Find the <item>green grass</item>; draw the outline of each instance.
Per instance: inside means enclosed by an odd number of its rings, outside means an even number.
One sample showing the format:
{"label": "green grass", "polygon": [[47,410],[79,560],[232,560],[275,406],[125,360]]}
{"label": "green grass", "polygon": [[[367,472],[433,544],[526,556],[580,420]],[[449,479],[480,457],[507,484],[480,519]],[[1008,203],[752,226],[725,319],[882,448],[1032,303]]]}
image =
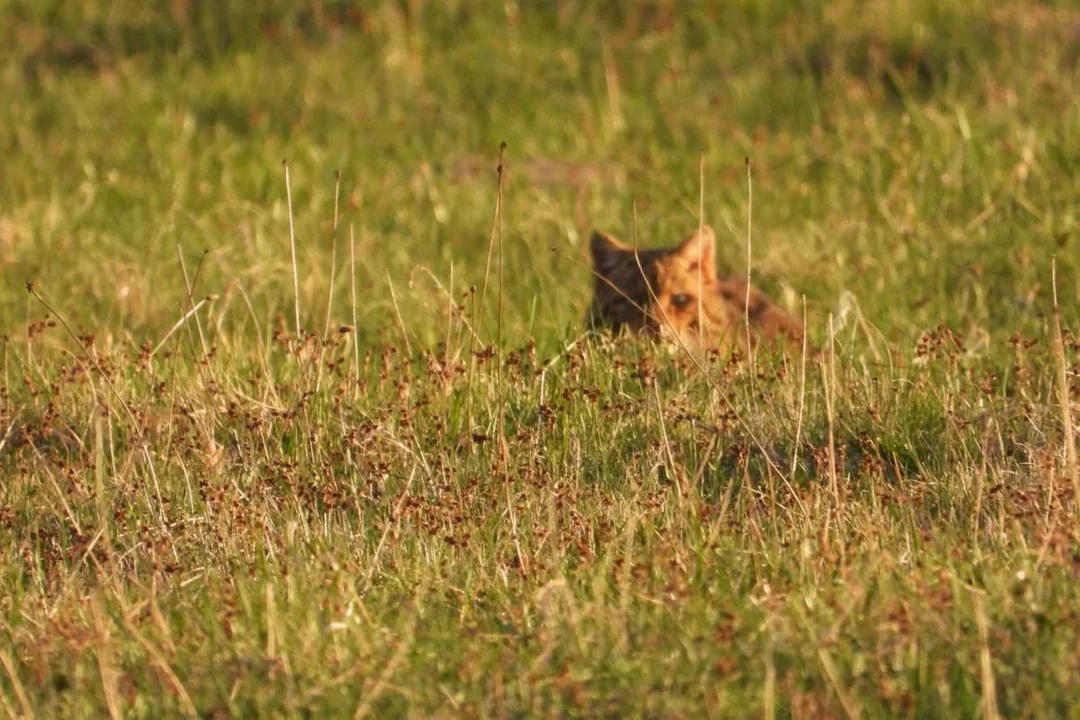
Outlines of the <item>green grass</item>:
{"label": "green grass", "polygon": [[[1080,521],[1067,454],[1055,349],[1064,350],[1066,385],[1077,383],[1080,118],[1080,15],[1069,2],[599,2],[298,2],[26,2],[0,0],[0,222],[0,701],[15,716],[354,716],[867,717],[1076,716],[1080,673]],[[746,272],[747,156],[753,160],[752,269],[757,284],[807,321],[823,359],[696,360],[641,340],[582,337],[591,284],[585,241],[594,226],[651,245],[671,244],[697,225],[702,162],[705,220],[716,228],[725,269]],[[289,163],[303,337],[297,338],[284,158]],[[1051,267],[1055,260],[1064,342],[1055,343]],[[507,177],[496,219],[496,157],[505,140]],[[335,236],[335,171],[342,172]]]}

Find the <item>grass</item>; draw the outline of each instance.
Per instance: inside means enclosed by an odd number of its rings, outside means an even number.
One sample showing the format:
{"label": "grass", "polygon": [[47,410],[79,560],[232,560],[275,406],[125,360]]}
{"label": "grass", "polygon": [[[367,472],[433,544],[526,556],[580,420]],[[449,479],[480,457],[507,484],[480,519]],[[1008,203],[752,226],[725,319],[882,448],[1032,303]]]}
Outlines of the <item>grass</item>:
{"label": "grass", "polygon": [[[1065,431],[1076,413],[1080,132],[1080,16],[1069,2],[739,2],[374,3],[128,3],[0,1],[0,149],[0,473],[0,701],[11,716],[876,716],[1076,715],[1080,537],[1074,460]],[[787,366],[775,357],[696,359],[637,339],[582,336],[590,284],[585,240],[593,226],[662,246],[697,227],[702,161],[705,221],[716,227],[724,267],[745,273],[748,208],[744,157],[753,159],[753,279],[786,306],[802,313],[822,354]],[[507,173],[500,198],[494,170],[503,140]],[[1062,331],[1055,331],[1052,263]]]}

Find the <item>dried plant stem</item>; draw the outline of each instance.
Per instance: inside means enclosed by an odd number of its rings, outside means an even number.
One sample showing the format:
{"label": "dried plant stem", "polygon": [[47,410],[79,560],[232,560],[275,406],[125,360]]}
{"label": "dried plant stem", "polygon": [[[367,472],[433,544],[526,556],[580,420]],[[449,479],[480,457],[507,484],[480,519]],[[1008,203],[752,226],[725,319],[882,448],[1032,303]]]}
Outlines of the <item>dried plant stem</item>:
{"label": "dried plant stem", "polygon": [[497,375],[497,390],[499,397],[498,430],[501,460],[505,461],[505,439],[504,426],[505,404],[503,354],[503,316],[505,267],[502,214],[503,200],[504,166],[504,154],[506,147],[506,142],[501,142],[499,149],[499,156],[497,168],[497,183],[495,228],[497,236],[499,281],[497,304],[497,325],[496,348],[498,362]]}
{"label": "dried plant stem", "polygon": [[768,630],[768,639],[766,644],[765,665],[765,678],[763,692],[763,703],[764,707],[763,716],[766,720],[775,720],[776,714],[776,679],[775,648],[773,622],[771,618],[766,623]]}
{"label": "dried plant stem", "polygon": [[123,717],[123,711],[120,702],[120,693],[118,685],[118,674],[114,652],[114,644],[112,640],[111,625],[105,618],[101,605],[99,593],[91,594],[89,605],[96,638],[96,654],[100,679],[109,715],[114,720],[118,720]]}
{"label": "dried plant stem", "polygon": [[705,337],[705,331],[703,309],[704,277],[704,246],[701,241],[701,237],[704,227],[704,188],[705,176],[704,172],[705,162],[703,153],[699,161],[699,178],[698,239],[698,259],[697,274],[698,278],[697,301],[697,318],[699,337]]}
{"label": "dried plant stem", "polygon": [[802,426],[804,419],[806,379],[806,363],[808,351],[808,343],[805,330],[806,326],[806,299],[804,294],[803,299],[803,333],[800,369],[800,379],[799,402],[795,437],[792,452],[792,461],[790,477],[790,483],[794,483],[798,465]]}
{"label": "dried plant stem", "polygon": [[356,310],[357,306],[356,287],[355,250],[355,239],[354,226],[350,222],[350,290],[351,316],[353,340],[353,364],[354,390],[353,397],[356,401],[359,383],[359,343]]}
{"label": "dried plant stem", "polygon": [[752,181],[752,164],[750,158],[746,156],[745,161],[747,176],[747,240],[746,244],[747,254],[747,268],[745,306],[745,324],[747,344],[747,357],[750,370],[750,381],[751,391],[753,391],[754,377],[753,345],[751,336],[750,317],[750,305],[752,270],[752,216],[753,204]]}
{"label": "dried plant stem", "polygon": [[818,652],[819,658],[825,671],[825,675],[836,694],[847,717],[851,720],[856,720],[862,715],[859,706],[848,690],[842,684],[841,676],[825,646],[820,646]]}
{"label": "dried plant stem", "polygon": [[207,298],[203,298],[192,306],[170,329],[151,351],[148,357],[152,359],[156,355],[175,332],[186,323],[189,318],[193,315],[197,315],[197,311],[207,302]]}
{"label": "dried plant stem", "polygon": [[412,612],[404,622],[404,626],[397,642],[396,650],[385,665],[371,687],[370,691],[366,693],[354,713],[354,720],[361,720],[372,714],[372,708],[387,689],[394,687],[391,681],[399,668],[408,659],[416,638],[416,628],[421,616],[424,602],[430,587],[430,582],[423,582],[418,588],[413,598],[412,605]]}
{"label": "dried plant stem", "polygon": [[671,482],[675,485],[678,507],[681,514],[683,508],[682,478],[676,463],[665,421],[663,411],[663,407],[659,391],[659,380],[653,379],[652,385],[657,414],[665,456],[666,463],[671,474]]}
{"label": "dried plant stem", "polygon": [[298,339],[301,335],[299,281],[294,220],[293,214],[289,168],[286,160],[282,160],[282,165],[284,169],[284,173],[287,196],[287,202],[289,225],[291,256],[294,290],[295,331]]}
{"label": "dried plant stem", "polygon": [[340,170],[335,170],[335,185],[334,208],[332,231],[331,263],[329,279],[327,286],[327,298],[323,337],[316,350],[317,366],[315,388],[317,393],[321,386],[325,364],[324,361],[327,347],[325,343],[330,333],[336,272],[336,264],[338,229],[340,184],[341,174]]}
{"label": "dried plant stem", "polygon": [[997,720],[1000,716],[996,696],[996,691],[991,654],[989,646],[989,629],[984,604],[983,595],[981,591],[972,590],[980,650],[980,672],[982,684],[983,716],[986,720]]}
{"label": "dried plant stem", "polygon": [[[472,335],[469,350],[469,361],[466,384],[466,433],[472,432],[474,426],[473,405],[473,382],[476,364],[475,347],[482,342],[478,333],[479,327]],[[476,292],[475,285],[470,285],[466,294],[468,299],[469,308],[467,314],[473,318],[473,324],[478,326],[478,314],[476,310]]]}
{"label": "dried plant stem", "polygon": [[336,262],[338,235],[340,186],[341,182],[341,170],[336,170],[335,175],[335,186],[334,209],[332,232],[332,242],[331,265],[328,289],[326,313],[324,327],[324,336],[329,335],[332,313],[334,289],[334,283],[336,275]]}
{"label": "dried plant stem", "polygon": [[481,287],[480,303],[476,310],[477,314],[482,314],[486,302],[492,259],[501,220],[501,210],[503,174],[502,172],[504,151],[507,143],[501,142],[499,149],[499,159],[497,167],[497,186],[496,203],[491,231],[489,235],[489,240],[482,289]]}
{"label": "dried plant stem", "polygon": [[829,320],[829,333],[830,341],[827,359],[823,352],[821,359],[821,364],[826,410],[828,434],[828,473],[830,488],[837,511],[840,511],[840,495],[836,464],[835,433],[835,356],[833,319],[830,313]]}
{"label": "dried plant stem", "polygon": [[195,278],[189,278],[183,253],[181,246],[177,244],[176,248],[183,277],[185,282],[186,298],[189,311],[184,317],[186,319],[194,315],[195,322],[204,360],[209,354],[209,350],[205,338],[200,319],[196,313],[189,312],[195,308],[193,297],[194,283],[201,269],[203,261],[206,256],[206,252],[201,256],[195,274]]}
{"label": "dried plant stem", "polygon": [[620,90],[617,67],[611,54],[609,44],[605,36],[601,36],[601,47],[611,127],[615,133],[621,132],[625,127],[625,119],[621,109]]}
{"label": "dried plant stem", "polygon": [[[35,717],[27,694],[20,681],[13,662],[10,655],[7,651],[0,650],[0,659],[6,671],[18,701],[22,709],[23,715],[28,718]],[[5,708],[12,717],[16,717],[12,707],[5,705]]]}
{"label": "dried plant stem", "polygon": [[[429,274],[433,279],[441,291],[442,289],[447,298],[447,322],[444,353],[443,363],[445,367],[449,367],[451,360],[451,353],[453,322],[454,315],[456,308],[456,304],[453,297],[454,277],[454,266],[452,260],[449,269],[449,279],[448,284],[449,290],[443,290],[442,286],[429,270]],[[462,323],[467,325],[467,321]]]}
{"label": "dried plant stem", "polygon": [[407,331],[396,295],[393,282],[388,271],[387,271],[387,277],[388,285],[390,290],[392,303],[395,311],[395,316],[405,344],[407,354],[410,358],[412,355],[411,345]]}
{"label": "dried plant stem", "polygon": [[1080,503],[1080,473],[1078,469],[1075,438],[1070,405],[1070,392],[1061,323],[1061,314],[1058,300],[1056,270],[1056,257],[1052,262],[1053,320],[1053,344],[1056,368],[1058,395],[1060,406],[1064,448],[1066,457],[1067,468],[1073,487],[1075,503]]}
{"label": "dried plant stem", "polygon": [[[478,306],[475,301],[474,288],[470,286],[470,292],[473,296],[472,316],[474,326],[479,330],[486,301],[492,258],[501,220],[502,185],[503,181],[502,173],[503,159],[506,143],[502,141],[499,148],[499,159],[497,167],[497,183],[496,203],[489,240],[482,287]],[[467,385],[468,391],[466,402],[468,423],[471,431],[473,418],[472,405],[472,381],[476,364],[475,347],[479,339],[479,332],[475,332],[470,347],[470,360]]]}
{"label": "dried plant stem", "polygon": [[[509,453],[505,433],[505,371],[503,359],[503,314],[505,265],[502,215],[504,182],[505,173],[504,156],[507,145],[502,141],[499,148],[495,217],[493,238],[496,234],[498,245],[499,282],[497,304],[497,335],[496,339],[498,411],[497,418],[498,453],[498,465],[505,473],[509,460]],[[517,515],[511,495],[511,483],[507,474],[504,484],[508,514],[511,521],[511,531],[519,566],[525,575],[529,575],[529,565],[527,556],[522,550],[518,528]]]}
{"label": "dried plant stem", "polygon": [[189,716],[197,716],[198,712],[192,699],[179,677],[169,664],[166,654],[143,635],[127,614],[121,614],[125,627],[132,637],[136,639],[146,652],[150,660],[165,679],[177,698],[184,713]]}

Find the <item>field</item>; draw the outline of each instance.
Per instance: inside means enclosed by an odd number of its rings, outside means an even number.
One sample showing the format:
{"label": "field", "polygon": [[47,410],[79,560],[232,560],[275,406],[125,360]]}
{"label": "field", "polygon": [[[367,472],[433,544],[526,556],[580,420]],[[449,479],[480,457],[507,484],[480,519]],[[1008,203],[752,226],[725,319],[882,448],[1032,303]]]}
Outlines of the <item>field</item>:
{"label": "field", "polygon": [[[1072,2],[929,0],[425,2],[0,0],[0,530],[0,702],[12,717],[525,717],[1076,717],[1080,710],[1080,491],[1073,428],[1080,405],[1080,12]],[[597,227],[646,247],[675,243],[704,221],[716,228],[722,267],[752,280],[807,323],[812,344],[801,358],[700,356],[638,338],[585,333],[591,282],[587,237]]]}

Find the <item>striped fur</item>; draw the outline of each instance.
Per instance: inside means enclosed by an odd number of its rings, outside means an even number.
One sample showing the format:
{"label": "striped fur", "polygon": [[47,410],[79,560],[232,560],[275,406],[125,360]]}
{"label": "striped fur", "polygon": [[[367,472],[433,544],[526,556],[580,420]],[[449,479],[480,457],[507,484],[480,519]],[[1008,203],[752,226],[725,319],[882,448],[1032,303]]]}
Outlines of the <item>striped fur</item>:
{"label": "striped fur", "polygon": [[[674,247],[634,252],[632,248],[612,237],[595,231],[590,239],[595,280],[593,301],[588,319],[591,326],[609,328],[617,332],[623,328],[672,339],[677,337],[690,348],[712,348],[724,351],[746,347],[747,286],[745,280],[718,276],[715,262],[715,235],[711,227],[705,226]],[[803,325],[756,288],[751,287],[749,301],[750,339],[755,344],[779,345],[786,350],[796,349],[802,342]]]}

